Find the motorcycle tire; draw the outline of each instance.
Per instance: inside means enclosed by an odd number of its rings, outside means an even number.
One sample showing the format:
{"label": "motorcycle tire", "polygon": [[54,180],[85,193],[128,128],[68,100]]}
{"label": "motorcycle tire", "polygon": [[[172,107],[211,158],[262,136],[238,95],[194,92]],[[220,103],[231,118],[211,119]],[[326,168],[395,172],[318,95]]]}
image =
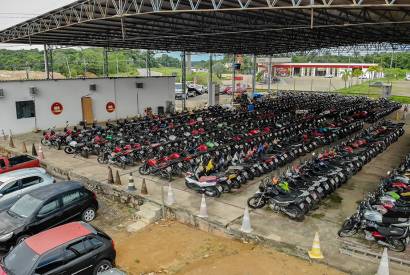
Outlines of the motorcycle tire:
{"label": "motorcycle tire", "polygon": [[247,200],[247,202],[248,206],[252,209],[257,209],[262,208],[266,205],[266,201],[259,195],[255,195],[253,196]]}
{"label": "motorcycle tire", "polygon": [[101,156],[100,155],[97,159],[98,163],[103,164],[108,164],[108,159],[105,158]]}
{"label": "motorcycle tire", "polygon": [[385,241],[389,244],[388,248],[393,251],[398,252],[402,252],[406,250],[406,245],[403,240],[397,239],[388,239]]}
{"label": "motorcycle tire", "polygon": [[139,173],[142,175],[148,175],[150,174],[150,170],[145,168],[145,165],[143,165],[139,167]]}
{"label": "motorcycle tire", "polygon": [[295,205],[290,205],[286,207],[287,208],[282,211],[287,215],[293,220],[298,221],[296,222],[301,222],[303,221],[305,217],[303,212],[305,212]]}
{"label": "motorcycle tire", "polygon": [[338,232],[338,236],[341,237],[350,237],[356,234],[358,231],[357,227],[355,227],[352,223],[351,219],[347,219],[342,225],[342,227]]}
{"label": "motorcycle tire", "polygon": [[233,189],[237,189],[241,188],[241,184],[238,180],[234,179],[234,181],[233,179],[231,185]]}
{"label": "motorcycle tire", "polygon": [[64,152],[68,154],[74,154],[75,152],[75,151],[72,147],[68,146],[64,148]]}
{"label": "motorcycle tire", "polygon": [[51,142],[50,141],[45,139],[46,138],[42,138],[41,140],[41,144],[45,146],[50,146]]}
{"label": "motorcycle tire", "polygon": [[206,196],[211,197],[219,197],[221,196],[221,192],[215,187],[206,187],[204,193]]}
{"label": "motorcycle tire", "polygon": [[231,187],[225,182],[223,182],[221,183],[218,184],[222,187],[223,190],[223,193],[230,193],[231,191]]}

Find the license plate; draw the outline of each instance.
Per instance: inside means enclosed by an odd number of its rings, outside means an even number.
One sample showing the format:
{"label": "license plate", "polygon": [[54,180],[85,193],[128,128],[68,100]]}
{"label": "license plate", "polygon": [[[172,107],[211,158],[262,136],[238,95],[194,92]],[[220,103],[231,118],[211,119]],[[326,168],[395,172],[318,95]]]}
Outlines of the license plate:
{"label": "license plate", "polygon": [[303,146],[304,150],[308,150],[308,149],[305,145],[304,148]]}
{"label": "license plate", "polygon": [[274,158],[276,159],[274,159],[275,163],[278,163],[278,159]]}
{"label": "license plate", "polygon": [[302,209],[304,209],[304,207],[305,207],[303,203],[302,203],[298,206]]}
{"label": "license plate", "polygon": [[125,161],[127,159],[123,156],[122,156],[119,158],[123,161]]}
{"label": "license plate", "polygon": [[253,167],[251,170],[254,174],[256,171]]}
{"label": "license plate", "polygon": [[329,185],[327,184],[328,183],[324,184],[325,189],[328,190],[330,189]]}
{"label": "license plate", "polygon": [[342,179],[344,176],[344,174],[340,172],[338,174]]}
{"label": "license plate", "polygon": [[306,201],[309,203],[311,203],[312,200],[308,197],[307,196]]}
{"label": "license plate", "polygon": [[323,188],[321,187],[319,187],[318,189],[318,193],[319,191],[320,193],[323,192]]}
{"label": "license plate", "polygon": [[171,172],[172,170],[172,168],[171,167],[167,167],[166,170],[167,172]]}
{"label": "license plate", "polygon": [[245,177],[248,177],[250,175],[246,172],[243,173]]}
{"label": "license plate", "polygon": [[318,198],[316,194],[317,193],[313,193],[311,194],[314,199],[316,200]]}
{"label": "license plate", "polygon": [[182,163],[178,163],[178,167],[182,168],[183,166],[183,164]]}
{"label": "license plate", "polygon": [[284,157],[287,158],[289,156],[286,154],[284,154]]}
{"label": "license plate", "polygon": [[280,157],[282,161],[283,160],[286,158],[283,156]]}
{"label": "license plate", "polygon": [[302,149],[299,149],[299,152],[302,153]]}
{"label": "license plate", "polygon": [[[330,179],[330,183],[333,184],[335,184],[335,181],[332,179]],[[326,184],[325,185],[326,187]]]}
{"label": "license plate", "polygon": [[237,176],[237,180],[240,181],[242,180],[241,176]]}
{"label": "license plate", "polygon": [[337,183],[339,182],[339,178],[337,176],[335,179],[336,184]]}
{"label": "license plate", "polygon": [[227,184],[231,184],[233,182],[229,179],[225,182],[227,182]]}

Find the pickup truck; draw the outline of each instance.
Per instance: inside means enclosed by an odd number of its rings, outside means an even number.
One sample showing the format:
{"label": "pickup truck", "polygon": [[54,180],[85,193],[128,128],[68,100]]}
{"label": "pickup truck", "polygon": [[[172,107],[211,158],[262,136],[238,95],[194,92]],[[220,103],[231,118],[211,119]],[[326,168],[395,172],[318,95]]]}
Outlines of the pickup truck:
{"label": "pickup truck", "polygon": [[40,163],[39,160],[33,157],[26,155],[21,155],[15,157],[9,158],[0,156],[0,174],[21,169],[27,168],[40,167]]}

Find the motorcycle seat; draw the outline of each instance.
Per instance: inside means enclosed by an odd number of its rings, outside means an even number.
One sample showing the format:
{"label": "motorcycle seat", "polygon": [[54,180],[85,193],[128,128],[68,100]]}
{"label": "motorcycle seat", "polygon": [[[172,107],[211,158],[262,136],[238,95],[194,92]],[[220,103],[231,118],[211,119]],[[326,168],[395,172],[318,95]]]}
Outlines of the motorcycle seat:
{"label": "motorcycle seat", "polygon": [[217,177],[215,176],[202,176],[199,178],[199,182],[207,182],[216,181],[217,179]]}
{"label": "motorcycle seat", "polygon": [[405,233],[405,229],[398,227],[391,226],[389,227],[378,227],[377,229],[379,232],[380,233],[385,236],[400,236],[404,234]]}

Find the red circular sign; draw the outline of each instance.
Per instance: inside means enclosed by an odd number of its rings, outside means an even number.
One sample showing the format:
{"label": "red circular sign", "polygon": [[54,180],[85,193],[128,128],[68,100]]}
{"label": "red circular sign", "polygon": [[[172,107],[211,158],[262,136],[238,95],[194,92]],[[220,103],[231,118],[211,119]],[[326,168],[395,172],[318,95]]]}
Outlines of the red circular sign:
{"label": "red circular sign", "polygon": [[112,102],[108,102],[106,105],[106,110],[109,114],[110,113],[114,112],[116,107],[115,105],[116,104]]}
{"label": "red circular sign", "polygon": [[61,103],[57,102],[56,102],[51,105],[51,111],[54,115],[58,115],[62,113],[63,111],[63,105]]}

